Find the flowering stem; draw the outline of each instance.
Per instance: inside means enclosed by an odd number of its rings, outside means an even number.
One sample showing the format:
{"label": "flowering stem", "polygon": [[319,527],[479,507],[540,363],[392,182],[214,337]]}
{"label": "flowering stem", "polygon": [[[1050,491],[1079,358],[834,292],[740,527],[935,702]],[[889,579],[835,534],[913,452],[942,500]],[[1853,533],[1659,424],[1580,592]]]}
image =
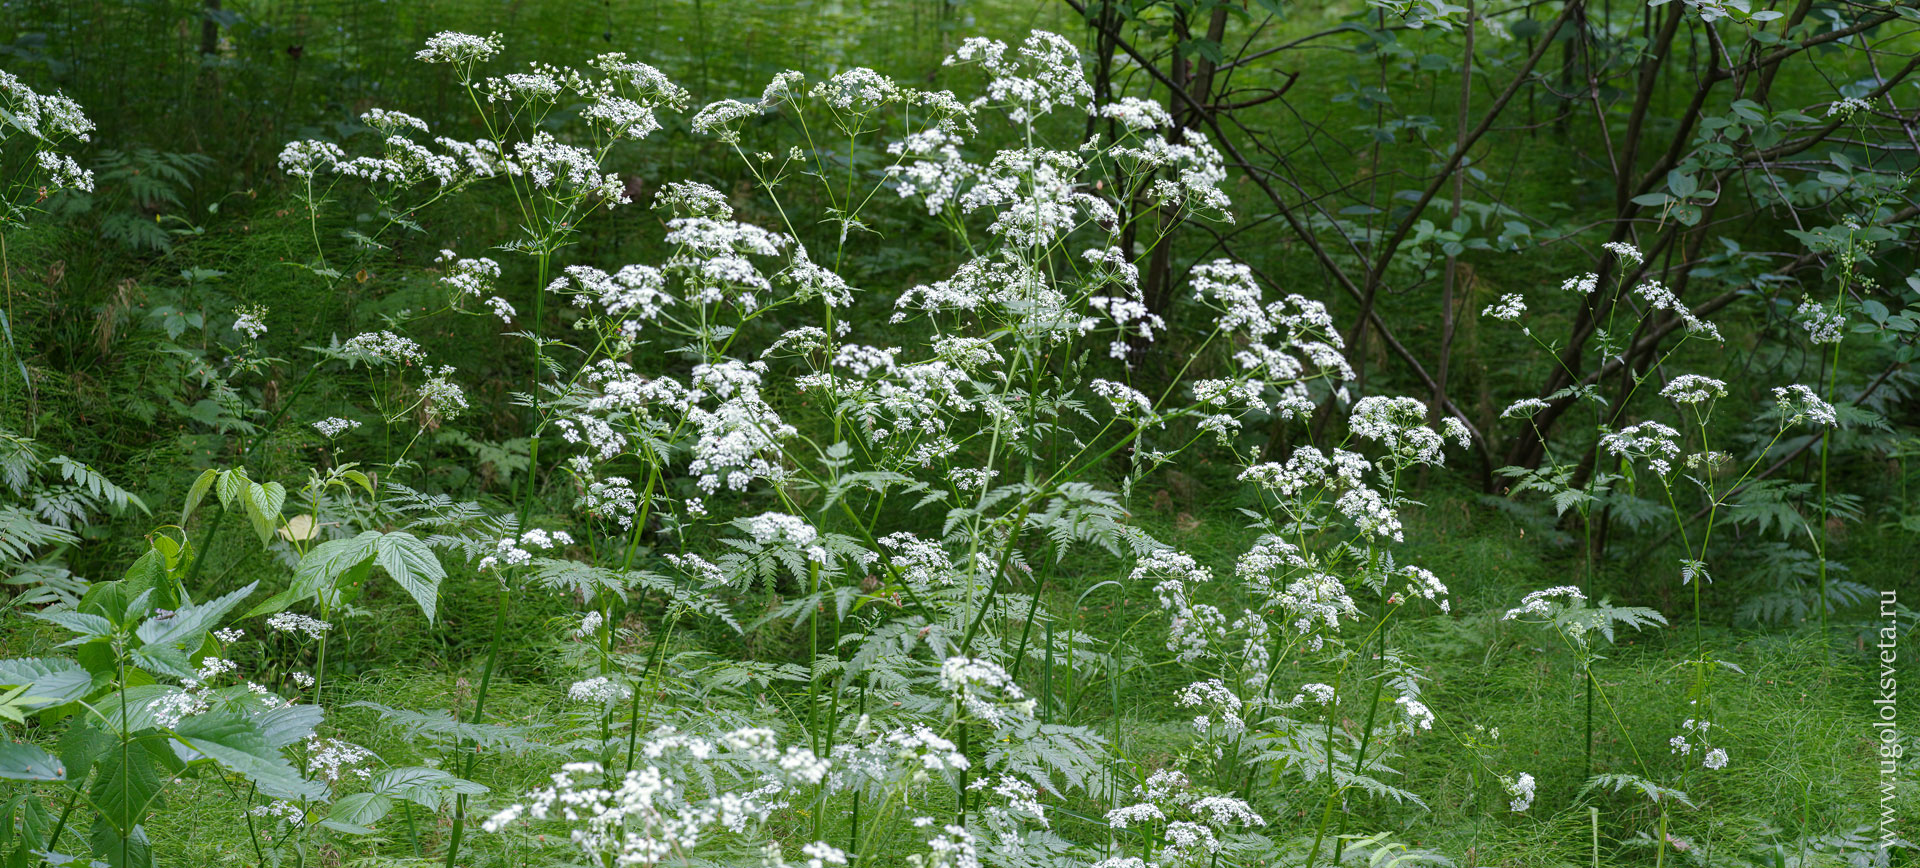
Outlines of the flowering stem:
{"label": "flowering stem", "polygon": [[[322,707],[321,694],[324,682],[329,630],[320,633],[313,692],[313,704],[317,707]],[[323,594],[321,604],[321,621],[331,623],[328,605]]]}
{"label": "flowering stem", "polygon": [[[1352,771],[1357,777],[1361,772],[1374,730],[1384,679],[1384,672],[1376,674],[1367,717],[1360,744],[1356,753]],[[1350,814],[1344,811],[1337,829],[1332,859],[1332,864],[1338,865],[1344,849],[1344,836]],[[1384,659],[1387,635],[1385,621],[1387,616],[1383,614],[1379,628],[1378,653]]]}

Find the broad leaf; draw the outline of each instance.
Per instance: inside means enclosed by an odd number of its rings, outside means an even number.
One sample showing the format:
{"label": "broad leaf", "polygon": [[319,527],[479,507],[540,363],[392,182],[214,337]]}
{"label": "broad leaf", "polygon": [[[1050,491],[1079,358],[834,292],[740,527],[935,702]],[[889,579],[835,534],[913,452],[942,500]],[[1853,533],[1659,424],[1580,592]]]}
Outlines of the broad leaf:
{"label": "broad leaf", "polygon": [[105,858],[104,864],[112,868],[151,868],[153,862],[150,844],[144,828],[137,824],[123,830],[103,817],[95,819],[89,839],[95,853]]}
{"label": "broad leaf", "polygon": [[358,835],[370,834],[374,831],[369,827],[384,817],[392,808],[392,800],[387,796],[371,792],[360,792],[342,797],[332,805],[322,825],[339,832]]}
{"label": "broad leaf", "polygon": [[403,531],[381,535],[375,544],[376,561],[420,605],[430,625],[435,615],[438,588],[445,575],[444,570],[432,550],[414,536]]}
{"label": "broad leaf", "polygon": [[30,744],[0,742],[0,779],[35,781],[61,781],[66,779],[66,769],[58,758],[41,748]]}
{"label": "broad leaf", "polygon": [[273,709],[255,716],[254,721],[268,745],[275,748],[282,748],[305,740],[313,735],[324,716],[322,709],[312,705],[290,705]]}
{"label": "broad leaf", "polygon": [[388,770],[373,778],[369,786],[369,791],[411,802],[429,810],[438,811],[445,803],[447,794],[480,795],[487,793],[490,789],[484,785],[457,777],[443,770],[423,767],[401,767]]}
{"label": "broad leaf", "polygon": [[92,675],[74,662],[61,658],[19,658],[0,661],[0,685],[31,685],[27,695],[34,698],[33,707],[61,704],[82,698],[90,692],[92,685]]}
{"label": "broad leaf", "polygon": [[220,475],[219,471],[209,468],[200,475],[193,484],[187,495],[179,523],[184,527],[192,513],[214,484]]}
{"label": "broad leaf", "polygon": [[143,623],[136,633],[146,645],[166,645],[181,642],[196,637],[215,626],[225,614],[236,606],[258,586],[256,581],[210,602],[185,606],[167,618],[152,618]]}
{"label": "broad leaf", "polygon": [[264,484],[253,484],[248,487],[246,498],[246,512],[262,544],[269,543],[280,520],[286,492],[279,482],[269,482]]}
{"label": "broad leaf", "polygon": [[245,777],[257,785],[262,793],[271,797],[292,800],[323,798],[326,794],[325,785],[304,779],[278,749],[272,747],[255,723],[232,711],[218,710],[187,718],[174,728],[175,739],[194,751]]}
{"label": "broad leaf", "polygon": [[292,583],[287,590],[275,595],[247,612],[244,617],[250,618],[282,611],[294,604],[312,598],[333,585],[338,578],[370,560],[374,556],[376,543],[382,535],[376,531],[367,531],[353,538],[325,541],[309,550],[297,566]]}
{"label": "broad leaf", "polygon": [[161,736],[144,736],[132,739],[124,744],[117,742],[109,748],[124,757],[103,765],[100,773],[95,776],[89,796],[101,820],[109,824],[123,836],[131,833],[144,819],[156,802],[163,786],[151,747],[165,743]]}
{"label": "broad leaf", "polygon": [[30,613],[32,617],[58,625],[72,632],[80,634],[82,642],[110,635],[113,631],[113,624],[104,616],[63,609],[54,609]]}

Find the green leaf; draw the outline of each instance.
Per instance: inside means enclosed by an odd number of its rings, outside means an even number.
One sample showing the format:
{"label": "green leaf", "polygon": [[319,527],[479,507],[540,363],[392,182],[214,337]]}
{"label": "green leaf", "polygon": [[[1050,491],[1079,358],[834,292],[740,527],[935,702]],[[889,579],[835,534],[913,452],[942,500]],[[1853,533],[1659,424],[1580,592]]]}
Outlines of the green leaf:
{"label": "green leaf", "polygon": [[349,470],[341,473],[341,477],[359,485],[371,496],[375,494],[372,482],[366,474],[357,470]]}
{"label": "green leaf", "polygon": [[84,697],[92,690],[92,676],[88,671],[72,661],[62,658],[17,658],[0,661],[0,685],[30,686],[29,694],[37,700],[38,706],[63,704]]}
{"label": "green leaf", "polygon": [[181,515],[180,524],[184,527],[191,515],[219,477],[219,471],[209,468],[198,477],[188,492]]}
{"label": "green leaf", "polygon": [[243,495],[246,487],[250,482],[244,468],[235,468],[219,473],[216,485],[216,493],[224,509],[230,509]]}
{"label": "green leaf", "polygon": [[1683,199],[1692,196],[1698,189],[1698,182],[1693,176],[1677,170],[1671,170],[1667,176],[1668,188],[1674,197]]}
{"label": "green leaf", "polygon": [[130,740],[123,746],[117,743],[110,748],[117,754],[124,754],[124,760],[105,764],[95,778],[89,797],[102,821],[110,824],[124,836],[140,824],[156,801],[163,787],[150,747],[164,744],[164,738],[159,736],[142,736]]}
{"label": "green leaf", "polygon": [[233,711],[217,710],[184,719],[174,730],[174,738],[192,750],[245,777],[257,785],[262,793],[271,797],[294,800],[323,798],[326,794],[325,785],[305,779],[277,749],[272,747],[255,723]]}
{"label": "green leaf", "polygon": [[47,610],[30,613],[30,617],[57,625],[82,636],[82,641],[109,636],[113,631],[113,624],[103,616],[68,610]]}
{"label": "green leaf", "polygon": [[111,868],[149,868],[153,865],[151,848],[144,828],[137,824],[123,830],[103,816],[94,821],[90,837],[90,843],[95,853],[105,857],[105,864]]}
{"label": "green leaf", "polygon": [[296,568],[293,581],[287,590],[275,595],[247,612],[243,617],[249,618],[281,611],[298,602],[304,601],[333,586],[340,576],[369,561],[375,553],[375,545],[382,535],[376,531],[367,531],[353,538],[322,542],[307,552]]}
{"label": "green leaf", "polygon": [[276,481],[263,484],[252,484],[247,488],[246,507],[248,516],[262,545],[270,541],[279,522],[286,495],[284,487]]}
{"label": "green leaf", "polygon": [[69,788],[78,790],[86,780],[89,771],[94,765],[97,759],[104,755],[115,742],[113,736],[93,725],[75,722],[62,736],[58,746],[60,759],[67,772]]}
{"label": "green leaf", "polygon": [[134,593],[162,587],[167,579],[167,559],[164,553],[151,545],[147,551],[130,566],[121,581],[125,590]]}
{"label": "green leaf", "polygon": [[0,741],[0,779],[35,781],[62,781],[66,779],[66,769],[57,757],[35,745]]}
{"label": "green leaf", "polygon": [[305,740],[313,735],[324,715],[321,708],[311,705],[292,705],[281,707],[256,715],[254,720],[266,742],[274,748],[282,748]]}
{"label": "green leaf", "polygon": [[236,606],[257,587],[257,581],[207,603],[185,606],[166,619],[152,618],[141,624],[136,633],[145,644],[162,646],[185,641],[205,632],[217,624],[224,615]]}
{"label": "green leaf", "polygon": [[457,777],[443,770],[423,767],[401,767],[388,770],[373,778],[369,785],[371,792],[411,802],[429,810],[436,811],[446,804],[446,794],[483,795],[490,790],[484,785]]}
{"label": "green leaf", "polygon": [[376,823],[392,810],[393,802],[389,797],[371,792],[359,792],[342,797],[332,805],[326,817],[320,824],[328,828],[348,834],[363,835],[372,833],[371,824]]}
{"label": "green leaf", "polygon": [[438,587],[446,575],[433,550],[412,535],[404,532],[395,532],[380,536],[375,544],[376,561],[420,605],[430,625],[435,615]]}

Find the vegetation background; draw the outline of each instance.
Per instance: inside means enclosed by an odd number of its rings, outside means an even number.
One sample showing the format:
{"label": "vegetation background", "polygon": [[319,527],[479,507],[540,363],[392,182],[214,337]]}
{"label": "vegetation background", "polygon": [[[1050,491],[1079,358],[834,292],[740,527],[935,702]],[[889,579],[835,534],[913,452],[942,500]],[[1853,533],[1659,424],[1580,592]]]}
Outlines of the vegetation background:
{"label": "vegetation background", "polygon": [[[838,2],[399,0],[6,0],[0,3],[0,69],[80,101],[99,128],[81,156],[98,189],[45,203],[50,220],[7,225],[0,428],[92,466],[153,508],[99,512],[70,543],[0,560],[12,598],[0,635],[7,657],[49,652],[64,634],[21,613],[45,603],[34,591],[120,576],[204,469],[245,462],[257,480],[286,477],[324,442],[303,424],[281,431],[227,405],[206,377],[237,308],[268,308],[267,355],[290,359],[418,305],[436,251],[456,240],[498,238],[512,225],[497,191],[441,209],[323,293],[307,270],[311,225],[275,160],[288,140],[347,138],[370,107],[398,108],[453,129],[471,124],[463,91],[412,58],[434,32],[506,33],[505,66],[623,51],[666,72],[703,102],[755,95],[776,72],[870,66],[912,85],[947,87],[942,61],[966,35],[1016,40],[1038,27],[1082,43],[1108,94],[1150,97],[1229,150],[1235,225],[1183,228],[1151,269],[1178,287],[1192,264],[1230,252],[1276,287],[1328,303],[1367,391],[1431,397],[1477,429],[1473,457],[1421,472],[1403,551],[1453,588],[1455,614],[1421,618],[1403,635],[1431,661],[1428,703],[1504,732],[1503,750],[1540,778],[1541,807],[1512,815],[1446,750],[1410,754],[1400,772],[1425,805],[1353,801],[1357,825],[1471,865],[1584,865],[1599,846],[1607,864],[1654,863],[1644,799],[1582,792],[1580,672],[1498,618],[1522,594],[1588,573],[1597,595],[1691,621],[1664,505],[1622,489],[1576,507],[1513,488],[1502,467],[1538,465],[1535,438],[1500,413],[1511,402],[1565,386],[1532,338],[1564,349],[1591,318],[1578,297],[1550,295],[1563,279],[1603,268],[1600,242],[1636,241],[1689,306],[1711,305],[1729,340],[1673,361],[1733,385],[1729,407],[1766,408],[1771,385],[1817,381],[1845,412],[1835,433],[1782,444],[1765,477],[1729,499],[1700,627],[1623,637],[1598,676],[1622,704],[1596,731],[1600,771],[1623,768],[1622,738],[1665,740],[1690,655],[1711,655],[1743,670],[1717,686],[1732,767],[1691,795],[1714,808],[1676,836],[1719,836],[1725,865],[1861,864],[1883,810],[1920,818],[1912,774],[1883,802],[1873,718],[1882,591],[1898,591],[1897,626],[1911,660],[1920,557],[1920,381],[1911,367],[1920,284],[1912,172],[1920,168],[1912,4],[1767,0],[1786,19],[1742,21],[1747,33],[1807,23],[1799,35],[1722,43],[1686,4],[1585,3],[1568,27],[1561,2],[1503,4],[1469,29],[1459,8],[1429,3],[1300,2],[913,0]],[[345,699],[403,695],[455,709],[471,699],[493,610],[480,575],[451,564],[436,628],[403,616],[414,604],[390,588],[342,623],[335,677]],[[1119,734],[1131,758],[1147,764],[1185,749],[1191,717],[1164,700],[1183,683],[1167,652],[1135,631],[1158,607],[1147,587],[1093,590],[1126,568],[1088,560],[1039,591],[1064,627],[1134,651],[1119,679],[1091,676],[1070,718]],[[534,467],[521,414],[472,415],[432,431],[415,449],[414,487],[501,507],[532,472],[544,513],[566,513],[575,495],[549,462]],[[1198,462],[1153,478],[1129,519],[1224,570],[1250,539],[1231,467]],[[495,716],[530,727],[563,715],[566,682],[549,674],[570,605],[555,598],[513,606]],[[743,196],[747,180],[727,151],[679,122],[614,160],[636,201],[649,201],[664,179],[694,179]],[[251,864],[246,832],[216,813],[212,783],[187,786],[148,829],[163,865]],[[418,336],[461,372],[476,406],[501,407],[530,364],[506,339],[463,319]],[[916,224],[879,222],[850,265],[869,287],[898,290],[939,278],[953,242]],[[206,597],[286,574],[277,556],[252,544],[241,516],[205,513],[187,528],[230,522],[197,571]],[[643,262],[660,256],[658,215],[636,208],[610,213],[571,252],[580,262]],[[293,420],[319,419],[357,401],[357,384],[323,381],[292,398],[291,366],[246,387],[245,404]],[[693,634],[672,642],[777,662],[805,654],[804,633],[771,629],[745,639]],[[1138,357],[1146,377],[1168,377],[1201,332],[1168,294],[1169,334]],[[1840,304],[1851,324],[1839,353],[1809,343],[1795,312],[1807,297]],[[346,709],[335,720],[341,736],[382,752],[408,749],[371,711]],[[406,838],[386,835],[327,854],[328,864],[406,860]],[[502,762],[486,782],[507,793],[541,783],[549,771],[538,757]],[[1528,334],[1477,315],[1511,291],[1536,299]],[[1805,43],[1791,58],[1711,88],[1720,69]],[[1557,432],[1550,440],[1606,470],[1591,433]],[[1316,803],[1301,802],[1273,836],[1311,834]],[[1745,431],[1730,449],[1746,461],[1768,432]],[[1842,40],[1821,37],[1883,12],[1889,18]],[[1850,121],[1829,109],[1847,97],[1873,102]],[[662,641],[638,615],[631,652]],[[355,217],[339,214],[322,232],[352,230]],[[1652,411],[1619,403],[1622,424]]]}

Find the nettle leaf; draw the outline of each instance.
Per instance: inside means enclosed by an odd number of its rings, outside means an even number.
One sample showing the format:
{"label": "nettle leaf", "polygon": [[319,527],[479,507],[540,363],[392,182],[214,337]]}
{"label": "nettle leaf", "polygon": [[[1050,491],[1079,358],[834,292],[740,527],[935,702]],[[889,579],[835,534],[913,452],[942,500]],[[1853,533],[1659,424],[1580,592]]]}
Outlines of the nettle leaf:
{"label": "nettle leaf", "polygon": [[312,598],[335,585],[338,578],[373,560],[377,540],[383,535],[376,531],[367,531],[353,538],[325,541],[309,550],[296,567],[294,577],[288,589],[271,597],[247,612],[243,617],[248,618],[280,612],[295,604]]}
{"label": "nettle leaf", "polygon": [[78,790],[84,783],[90,770],[101,757],[105,756],[116,743],[113,736],[98,727],[76,722],[63,734],[58,745],[60,761],[66,768],[68,788]]}
{"label": "nettle leaf", "polygon": [[129,657],[138,668],[151,673],[159,673],[182,679],[194,678],[195,671],[190,652],[178,647],[165,645],[153,645],[134,649]]}
{"label": "nettle leaf", "polygon": [[105,865],[109,868],[151,868],[153,862],[150,842],[143,826],[136,824],[123,830],[105,817],[98,817],[93,824],[88,840],[95,853],[106,857],[104,861],[94,861],[93,865]]}
{"label": "nettle leaf", "polygon": [[57,625],[80,635],[80,639],[68,643],[89,641],[110,636],[114,630],[110,620],[101,615],[85,613],[69,610],[47,610],[30,613],[30,617]]}
{"label": "nettle leaf", "polygon": [[371,780],[369,786],[370,792],[411,802],[428,810],[436,811],[446,804],[448,795],[484,795],[490,790],[484,785],[457,777],[443,770],[423,767],[399,767],[382,773]]}
{"label": "nettle leaf", "polygon": [[184,606],[169,617],[153,617],[141,624],[136,633],[147,646],[164,646],[196,638],[214,626],[257,587],[257,581],[207,603]]}
{"label": "nettle leaf", "polygon": [[431,548],[414,536],[403,531],[381,535],[375,544],[375,560],[420,606],[430,625],[434,619],[439,585],[445,577],[445,572]]}
{"label": "nettle leaf", "polygon": [[0,685],[28,687],[26,704],[30,707],[64,704],[84,697],[92,690],[93,675],[75,662],[62,658],[17,658],[0,661]]}
{"label": "nettle leaf", "polygon": [[137,828],[157,801],[163,788],[154,751],[164,747],[165,739],[159,736],[141,736],[111,746],[114,752],[121,755],[119,761],[103,764],[100,773],[95,776],[89,799],[97,811],[100,822],[108,824],[123,837]]}
{"label": "nettle leaf", "polygon": [[42,748],[29,744],[0,742],[0,779],[34,781],[62,781],[66,779],[66,769],[59,759]]}
{"label": "nettle leaf", "polygon": [[392,810],[393,802],[389,797],[373,792],[359,792],[342,797],[332,805],[326,817],[319,822],[322,826],[344,834],[365,835],[375,832],[370,826],[386,816]]}
{"label": "nettle leaf", "polygon": [[293,800],[325,798],[327,789],[319,782],[303,780],[298,770],[269,742],[256,724],[237,712],[217,710],[184,719],[174,730],[174,738],[191,750],[188,760],[203,756],[245,777],[257,785],[262,793],[271,797]]}
{"label": "nettle leaf", "polygon": [[254,720],[266,742],[274,748],[282,748],[304,741],[312,736],[324,717],[324,712],[320,707],[311,705],[291,705],[272,709],[254,716]]}

